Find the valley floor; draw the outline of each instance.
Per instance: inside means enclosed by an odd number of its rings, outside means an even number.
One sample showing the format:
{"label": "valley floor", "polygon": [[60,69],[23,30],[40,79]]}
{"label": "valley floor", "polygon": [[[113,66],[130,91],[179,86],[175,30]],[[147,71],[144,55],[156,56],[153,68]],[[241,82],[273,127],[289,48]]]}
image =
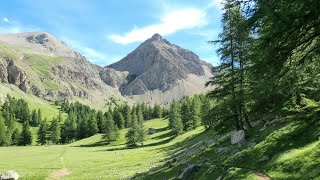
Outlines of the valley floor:
{"label": "valley floor", "polygon": [[[22,179],[57,179],[61,178],[66,179],[119,179],[133,176],[137,173],[141,173],[163,164],[163,160],[168,157],[170,153],[177,150],[175,144],[184,141],[193,136],[202,133],[204,129],[199,128],[176,138],[171,137],[168,127],[168,120],[162,119],[156,119],[145,122],[146,129],[150,127],[157,129],[157,133],[153,135],[148,135],[147,140],[142,147],[134,149],[127,149],[125,145],[125,134],[127,129],[121,130],[121,138],[117,141],[107,145],[102,140],[101,135],[96,135],[92,137],[66,145],[38,146],[16,147],[0,147],[0,172],[11,170],[18,172]],[[187,142],[191,144],[192,142]]]}

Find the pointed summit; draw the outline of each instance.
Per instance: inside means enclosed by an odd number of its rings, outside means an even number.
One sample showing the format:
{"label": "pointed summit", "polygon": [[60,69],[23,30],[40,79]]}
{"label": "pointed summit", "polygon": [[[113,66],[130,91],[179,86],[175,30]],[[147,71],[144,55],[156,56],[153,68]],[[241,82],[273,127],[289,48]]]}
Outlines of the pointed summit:
{"label": "pointed summit", "polygon": [[161,35],[157,33],[155,34],[150,38],[153,40],[162,40],[163,39]]}

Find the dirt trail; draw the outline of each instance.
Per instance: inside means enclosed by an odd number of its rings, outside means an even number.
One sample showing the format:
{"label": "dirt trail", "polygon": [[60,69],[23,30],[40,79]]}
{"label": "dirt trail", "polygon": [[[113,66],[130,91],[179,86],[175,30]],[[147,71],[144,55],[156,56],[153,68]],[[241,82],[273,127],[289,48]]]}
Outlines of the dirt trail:
{"label": "dirt trail", "polygon": [[63,178],[65,176],[69,175],[70,173],[70,172],[67,168],[63,168],[58,170],[53,171],[50,175],[46,180],[59,180]]}
{"label": "dirt trail", "polygon": [[272,179],[265,174],[261,172],[253,172],[257,177],[259,180],[270,180]]}

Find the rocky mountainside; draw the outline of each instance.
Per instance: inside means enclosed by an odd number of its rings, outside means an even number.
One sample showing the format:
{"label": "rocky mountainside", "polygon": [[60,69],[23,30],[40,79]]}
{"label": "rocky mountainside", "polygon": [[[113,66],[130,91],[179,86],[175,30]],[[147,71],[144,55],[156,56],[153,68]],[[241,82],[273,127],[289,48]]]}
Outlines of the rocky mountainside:
{"label": "rocky mountainside", "polygon": [[157,33],[120,61],[106,67],[100,67],[91,63],[83,56],[69,47],[68,45],[49,34],[44,32],[33,32],[31,33],[24,33],[4,35],[0,35],[0,82],[18,86],[23,91],[32,93],[47,100],[71,99],[83,101],[85,103],[103,106],[107,103],[121,101],[126,101],[130,103],[143,102],[150,104],[159,104],[166,105],[173,99],[179,99],[186,95],[190,95],[200,93],[207,91],[204,85],[211,75],[210,70],[210,65],[200,60],[198,56],[192,52],[172,44],[163,38]]}

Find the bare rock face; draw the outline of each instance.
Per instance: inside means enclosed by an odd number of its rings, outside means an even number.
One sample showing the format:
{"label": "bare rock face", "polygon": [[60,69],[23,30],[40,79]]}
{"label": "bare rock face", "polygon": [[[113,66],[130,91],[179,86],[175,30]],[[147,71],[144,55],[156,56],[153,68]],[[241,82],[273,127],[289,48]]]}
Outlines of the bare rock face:
{"label": "bare rock face", "polygon": [[244,130],[240,130],[235,132],[231,135],[231,144],[240,144],[244,143],[245,139],[245,132]]}
{"label": "bare rock face", "polygon": [[109,85],[113,87],[119,88],[120,86],[128,83],[128,78],[127,80],[128,74],[128,72],[123,72],[117,71],[113,69],[109,68],[103,68],[100,72],[100,76],[103,81],[104,82]]}
{"label": "bare rock face", "polygon": [[174,45],[162,38],[159,34],[156,34],[141,44],[138,48],[121,60],[107,67],[120,71],[128,71],[130,75],[137,77],[121,91],[123,95],[138,95],[143,94],[149,91],[156,90],[166,91],[175,86],[177,81],[178,80],[183,80],[187,78],[190,73],[197,76],[204,76],[205,74],[203,66],[208,65],[200,60],[198,56],[189,50],[183,49],[178,46]]}
{"label": "bare rock face", "polygon": [[15,65],[14,61],[11,59],[6,57],[0,60],[0,82],[5,83],[9,83],[18,86],[22,91],[26,92],[30,89],[27,78],[27,74],[21,69]]}

